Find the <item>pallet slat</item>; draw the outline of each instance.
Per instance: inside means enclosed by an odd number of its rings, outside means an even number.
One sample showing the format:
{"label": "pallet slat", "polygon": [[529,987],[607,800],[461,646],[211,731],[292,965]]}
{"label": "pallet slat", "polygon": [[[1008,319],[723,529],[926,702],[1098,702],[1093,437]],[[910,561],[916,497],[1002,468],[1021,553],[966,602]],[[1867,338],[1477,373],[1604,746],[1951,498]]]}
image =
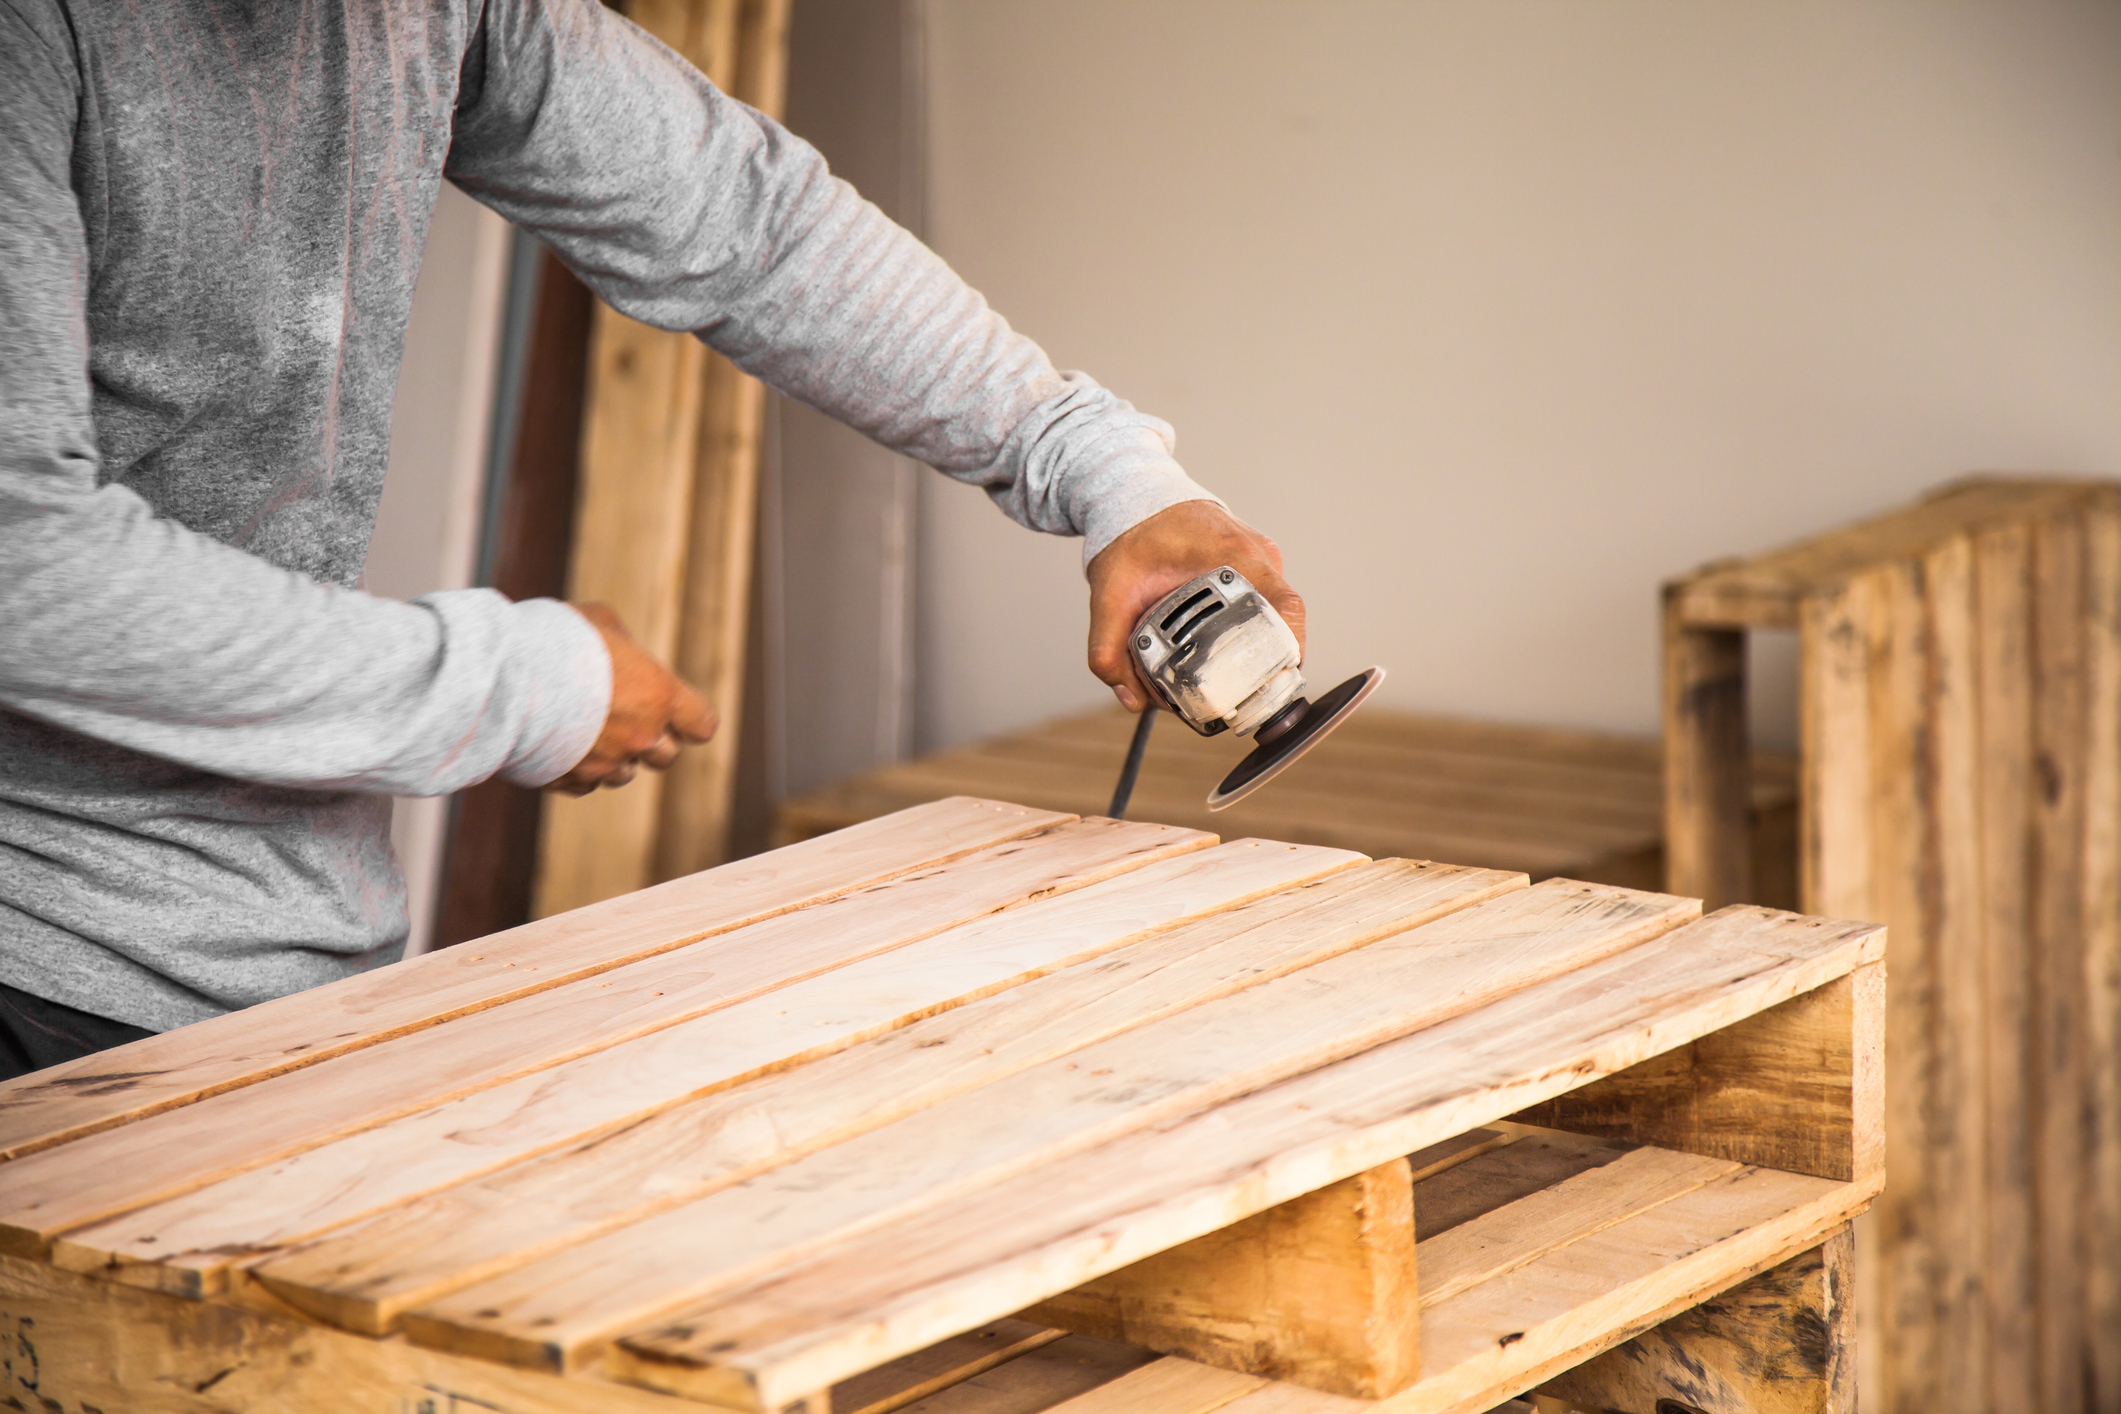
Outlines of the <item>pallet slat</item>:
{"label": "pallet slat", "polygon": [[[254,1265],[313,1233],[390,1208],[399,1222],[437,1207],[437,1231],[412,1246],[434,1263],[457,1241],[487,1232],[448,1198],[417,1209],[399,1205],[546,1150],[589,1143],[600,1167],[626,1172],[629,1152],[654,1153],[675,1120],[656,1121],[667,1108],[799,1060],[817,1058],[936,1012],[1111,951],[1197,915],[1210,915],[1362,861],[1350,853],[1253,841],[1195,851],[941,932],[650,1034],[464,1097],[57,1239],[53,1263],[194,1296],[220,1290],[235,1264]],[[587,1219],[586,1194],[575,1194],[566,1209],[575,1226]],[[556,1213],[552,1242],[568,1228]],[[1471,871],[1431,871],[1454,879]]]}
{"label": "pallet slat", "polygon": [[[772,1074],[634,1125],[623,1133],[443,1193],[256,1267],[255,1275],[319,1316],[363,1330],[387,1330],[402,1310],[739,1182],[1167,1013],[1296,968],[1401,923],[1408,908],[1437,915],[1476,902],[1513,881],[1468,871],[1396,862],[1330,876],[1309,887],[1203,920],[1110,959],[1089,962],[910,1025],[839,1054]],[[1277,926],[1292,912],[1304,906],[1342,925],[1295,939]]]}
{"label": "pallet slat", "polygon": [[[1065,1166],[1006,1179],[974,1201],[849,1239],[828,1256],[802,1259],[618,1343],[607,1358],[613,1372],[657,1386],[754,1408],[1038,1299],[1284,1200],[1563,1091],[1830,982],[1879,957],[1882,936],[1869,925],[1830,925],[1754,909],[1733,909],[1425,1030],[1173,1123],[1115,1140]],[[1861,1206],[1876,1184],[1805,1180]],[[1123,1232],[1104,1225],[1120,1211],[1129,1218]]]}
{"label": "pallet slat", "polygon": [[1075,816],[986,800],[953,797],[851,828],[646,890],[589,913],[562,914],[492,936],[489,947],[447,949],[0,1083],[0,1158],[9,1159],[590,976],[1070,821]]}
{"label": "pallet slat", "polygon": [[817,908],[767,919],[735,938],[723,936],[399,1037],[389,1047],[365,1049],[22,1158],[0,1166],[0,1244],[20,1255],[43,1255],[56,1234],[278,1159],[493,1084],[663,1028],[810,973],[841,966],[1033,897],[1084,886],[1213,840],[1195,832],[1109,821],[1080,821],[1043,832],[1035,849],[1015,843],[1000,845],[947,870],[903,876]]}

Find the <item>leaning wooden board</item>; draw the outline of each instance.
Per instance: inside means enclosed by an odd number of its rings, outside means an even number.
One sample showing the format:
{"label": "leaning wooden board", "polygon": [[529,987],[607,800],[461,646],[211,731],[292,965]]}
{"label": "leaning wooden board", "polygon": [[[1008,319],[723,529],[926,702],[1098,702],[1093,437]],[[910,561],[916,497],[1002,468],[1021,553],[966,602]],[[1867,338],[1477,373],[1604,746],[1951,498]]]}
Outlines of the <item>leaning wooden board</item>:
{"label": "leaning wooden board", "polygon": [[[1598,1391],[1645,1361],[1661,1323],[1767,1270],[1828,1250],[1882,1181],[1877,1050],[1883,1003],[1881,930],[1744,906],[1704,919],[1694,901],[1608,886],[1261,841],[954,798],[0,1086],[0,1302],[23,1408],[460,1410],[901,1409],[1055,1371],[1060,1396],[1143,1410],[1479,1410],[1573,1368]],[[1833,1369],[1805,1375],[1811,1406],[1832,1409]]]}

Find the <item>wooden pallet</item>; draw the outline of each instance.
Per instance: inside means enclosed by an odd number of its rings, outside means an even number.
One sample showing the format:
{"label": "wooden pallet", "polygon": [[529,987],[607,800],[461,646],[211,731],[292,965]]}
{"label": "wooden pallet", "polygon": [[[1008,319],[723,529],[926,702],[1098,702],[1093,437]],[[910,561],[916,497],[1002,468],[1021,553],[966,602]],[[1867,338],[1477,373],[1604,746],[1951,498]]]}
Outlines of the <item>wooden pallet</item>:
{"label": "wooden pallet", "polygon": [[[1534,880],[1557,876],[1650,889],[1664,887],[1662,749],[1656,740],[1392,712],[1372,707],[1353,717],[1274,785],[1226,811],[1210,814],[1204,803],[1210,790],[1250,746],[1225,737],[1204,740],[1166,716],[1156,727],[1128,816],[1201,829],[1357,850],[1374,857],[1441,858],[1527,873]],[[1007,799],[1082,815],[1107,809],[1135,718],[1115,708],[1082,714],[848,779],[780,806],[774,820],[774,843],[785,844],[956,793]],[[1795,757],[1762,751],[1755,756],[1747,812],[1755,890],[1748,901],[1795,907]]]}
{"label": "wooden pallet", "polygon": [[2109,482],[1987,479],[1956,485],[1914,507],[1771,554],[1707,568],[1666,589],[1671,888],[1719,903],[1749,897],[1744,660],[1749,630],[1796,628],[1802,640],[1802,908],[1881,920],[1891,925],[1895,998],[1887,1029],[1893,1184],[1859,1235],[1865,1246],[1865,1408],[1884,1412],[2121,1411],[2121,487]]}
{"label": "wooden pallet", "polygon": [[0,1085],[0,1369],[18,1406],[61,1410],[613,1411],[952,1408],[992,1387],[1027,1410],[1054,1390],[1016,1383],[1058,1369],[1086,1410],[1476,1411],[1569,1371],[1563,1397],[1624,1406],[1642,1388],[1684,1391],[1702,1409],[1841,1409],[1837,1234],[1881,1184],[1882,931],[1746,906],[1702,918],[1693,900],[1593,884],[1399,860],[955,798]]}

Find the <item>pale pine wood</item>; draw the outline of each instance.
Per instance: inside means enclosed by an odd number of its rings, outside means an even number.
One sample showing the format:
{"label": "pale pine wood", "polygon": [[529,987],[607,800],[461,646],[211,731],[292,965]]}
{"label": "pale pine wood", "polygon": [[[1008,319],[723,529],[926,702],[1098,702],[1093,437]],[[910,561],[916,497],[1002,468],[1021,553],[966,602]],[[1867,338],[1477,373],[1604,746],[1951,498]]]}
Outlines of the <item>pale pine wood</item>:
{"label": "pale pine wood", "polygon": [[[680,621],[671,662],[680,675],[698,687],[717,712],[722,725],[711,742],[683,753],[663,781],[653,872],[660,879],[678,877],[726,860],[742,713],[746,632],[754,550],[765,388],[721,355],[707,355]],[[781,117],[786,85],[788,0],[742,0],[732,95],[772,117]]]}
{"label": "pale pine wood", "polygon": [[1030,844],[1006,843],[942,870],[902,876],[815,909],[769,918],[734,937],[726,935],[399,1037],[389,1046],[364,1049],[0,1165],[0,1242],[19,1255],[42,1255],[54,1235],[312,1148],[341,1136],[689,1019],[816,971],[839,967],[1032,898],[1080,887],[1213,842],[1211,837],[1161,826],[1094,820],[1055,826]]}
{"label": "pale pine wood", "polygon": [[1665,755],[1664,763],[1666,887],[1702,899],[1706,910],[1753,900],[1749,829],[1752,790],[1749,771],[1745,639],[1739,630],[1694,628],[1683,620],[1676,593],[1668,592],[1663,616]]}
{"label": "pale pine wood", "polygon": [[0,1328],[7,1346],[0,1372],[0,1404],[66,1414],[228,1414],[232,1411],[403,1411],[411,1414],[699,1414],[699,1405],[594,1376],[555,1379],[393,1342],[378,1342],[282,1317],[139,1290],[0,1255]]}
{"label": "pale pine wood", "polygon": [[[1455,1016],[1543,978],[1581,967],[1670,930],[1696,912],[1694,901],[1556,881],[1508,894],[1044,1062],[702,1199],[407,1313],[404,1327],[413,1338],[508,1359],[567,1368],[599,1351],[608,1335],[897,1215],[921,1211],[1035,1166],[1048,1166],[1129,1131],[1171,1119]],[[1321,932],[1320,922],[1297,914],[1289,926]],[[1367,918],[1360,926],[1371,937],[1384,930]]]}
{"label": "pale pine wood", "polygon": [[1127,1267],[1028,1309],[1025,1317],[1238,1371],[1365,1398],[1394,1394],[1418,1376],[1420,1349],[1412,1188],[1407,1163],[1394,1160]]}
{"label": "pale pine wood", "polygon": [[[426,1206],[411,1200],[548,1150],[588,1143],[599,1172],[628,1177],[626,1197],[642,1212],[628,1157],[675,1143],[697,1163],[704,1143],[668,1108],[804,1060],[812,1061],[899,1026],[1093,958],[1197,916],[1212,914],[1361,862],[1352,854],[1250,840],[1196,851],[927,936],[885,953],[811,976],[700,1017],[476,1093],[61,1238],[53,1245],[53,1263],[194,1296],[221,1290],[232,1267],[270,1261],[275,1250],[325,1229],[386,1209],[401,1232],[433,1213],[432,1229],[405,1243],[434,1268],[472,1236],[490,1234],[476,1214],[507,1204],[529,1215],[536,1210],[519,1171],[502,1180],[508,1197],[485,1188],[451,1193]],[[594,1176],[586,1188],[571,1188],[565,1213],[546,1216],[540,1242],[550,1245],[588,1219]],[[388,1328],[385,1316],[367,1311],[339,1322],[367,1331]],[[1432,868],[1428,873],[1467,881],[1466,902],[1485,892],[1470,872]],[[683,1194],[663,1191],[657,1201],[673,1204]]]}
{"label": "pale pine wood", "polygon": [[1719,1295],[1547,1383],[1540,1392],[1584,1408],[1653,1411],[1666,1399],[1709,1414],[1856,1414],[1852,1315],[1849,1308],[1854,1241],[1845,1229],[1821,1244]]}
{"label": "pale pine wood", "polygon": [[1444,1303],[1479,1284],[1499,1278],[1548,1254],[1738,1170],[1738,1163],[1645,1146],[1492,1211],[1419,1243],[1417,1259],[1421,1275],[1420,1306],[1424,1309]]}
{"label": "pale pine wood", "polygon": [[[632,892],[656,881],[659,828],[670,813],[682,827],[726,818],[726,783],[740,716],[741,658],[757,470],[758,389],[688,332],[651,329],[599,304],[593,326],[569,597],[611,604],[649,653],[699,675],[721,715],[726,740],[689,768],[681,799],[665,812],[665,776],[645,771],[627,788],[580,797],[548,796],[540,836],[534,907],[543,916]],[[784,85],[786,0],[637,0],[628,17],[687,58],[723,90],[776,102]],[[659,877],[669,878],[719,861],[720,849],[672,848]]]}
{"label": "pale pine wood", "polygon": [[834,1386],[830,1393],[832,1414],[888,1414],[1066,1336],[1065,1331],[1022,1320],[1005,1319],[905,1356]]}
{"label": "pale pine wood", "polygon": [[1522,1122],[1643,1143],[1875,1186],[1885,1169],[1885,1095],[1881,1038],[1887,989],[1884,967],[1868,964],[1822,987],[1517,1115]]}
{"label": "pale pine wood", "polygon": [[582,979],[1071,821],[1072,816],[990,801],[953,797],[580,911],[495,934],[473,946],[446,949],[0,1083],[0,1158],[8,1159],[408,1034],[416,1030]]}
{"label": "pale pine wood", "polygon": [[[1627,1066],[1819,986],[1880,955],[1880,930],[1859,924],[1818,931],[1762,909],[1733,909],[1411,1035],[1173,1123],[1116,1140],[1066,1166],[1007,1178],[971,1201],[847,1239],[826,1255],[804,1258],[613,1347],[611,1367],[629,1377],[758,1405],[1011,1311],[1298,1195]],[[1862,1206],[1871,1188],[1806,1179],[1842,1195],[1835,1204]],[[1115,1213],[1128,1214],[1124,1230],[1106,1226]]]}
{"label": "pale pine wood", "polygon": [[1510,1122],[1503,1127],[1512,1138],[1505,1151],[1470,1156],[1442,1172],[1415,1178],[1416,1236],[1426,1242],[1502,1206],[1537,1193],[1576,1176],[1614,1162],[1639,1146]]}
{"label": "pale pine wood", "polygon": [[1043,1414],[1208,1414],[1261,1387],[1266,1383],[1262,1378],[1223,1370],[1174,1357],[1156,1361],[1092,1391],[1052,1407]]}
{"label": "pale pine wood", "polygon": [[[1379,936],[1522,886],[1521,876],[1391,861],[1334,874],[1185,925],[1108,957],[1076,959],[1067,969],[903,1027],[851,1050],[771,1075],[634,1125],[624,1133],[402,1207],[388,1216],[256,1269],[258,1276],[318,1315],[364,1330],[387,1329],[403,1309],[737,1182],[1149,1021],[1301,968]],[[989,930],[1016,950],[1067,946],[1068,934],[1011,935],[1006,915]]]}

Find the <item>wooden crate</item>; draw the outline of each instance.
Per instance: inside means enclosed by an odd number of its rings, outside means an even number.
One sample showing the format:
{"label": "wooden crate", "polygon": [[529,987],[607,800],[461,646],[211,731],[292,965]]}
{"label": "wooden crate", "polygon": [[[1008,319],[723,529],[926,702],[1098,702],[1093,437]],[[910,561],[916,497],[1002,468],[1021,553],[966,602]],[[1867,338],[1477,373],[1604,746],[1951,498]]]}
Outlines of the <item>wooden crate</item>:
{"label": "wooden crate", "polygon": [[1670,888],[1720,903],[1748,898],[1745,635],[1756,628],[1795,629],[1801,637],[1802,908],[1890,924],[1894,1000],[1887,1028],[1892,1184],[1858,1237],[1864,1251],[1865,1408],[1876,1411],[2121,1411],[2121,488],[2110,482],[1984,479],[1957,485],[1911,508],[1771,554],[1709,567],[1666,588]]}
{"label": "wooden crate", "polygon": [[[1651,889],[1664,887],[1662,746],[1652,739],[1400,713],[1372,707],[1359,712],[1275,783],[1222,813],[1206,810],[1206,794],[1249,749],[1249,742],[1200,738],[1166,715],[1155,729],[1128,815],[1191,828],[1351,849],[1376,857],[1447,859],[1526,873],[1535,880],[1558,876]],[[917,804],[959,794],[1005,799],[1087,816],[1107,810],[1135,718],[1114,708],[1086,713],[848,779],[821,791],[782,803],[774,817],[774,843],[786,844]],[[1755,902],[1791,908],[1795,903],[1795,757],[1765,750],[1755,755],[1748,806]]]}
{"label": "wooden crate", "polygon": [[0,1085],[0,1376],[15,1407],[63,1411],[452,1411],[877,1410],[990,1392],[1027,1411],[1056,1392],[1140,1411],[1476,1411],[1547,1381],[1556,1398],[1628,1408],[1653,1395],[1708,1409],[1845,1409],[1840,1233],[1881,1184],[1882,931],[1743,905],[1703,919],[1696,901],[1624,888],[1401,860],[955,798]]}

